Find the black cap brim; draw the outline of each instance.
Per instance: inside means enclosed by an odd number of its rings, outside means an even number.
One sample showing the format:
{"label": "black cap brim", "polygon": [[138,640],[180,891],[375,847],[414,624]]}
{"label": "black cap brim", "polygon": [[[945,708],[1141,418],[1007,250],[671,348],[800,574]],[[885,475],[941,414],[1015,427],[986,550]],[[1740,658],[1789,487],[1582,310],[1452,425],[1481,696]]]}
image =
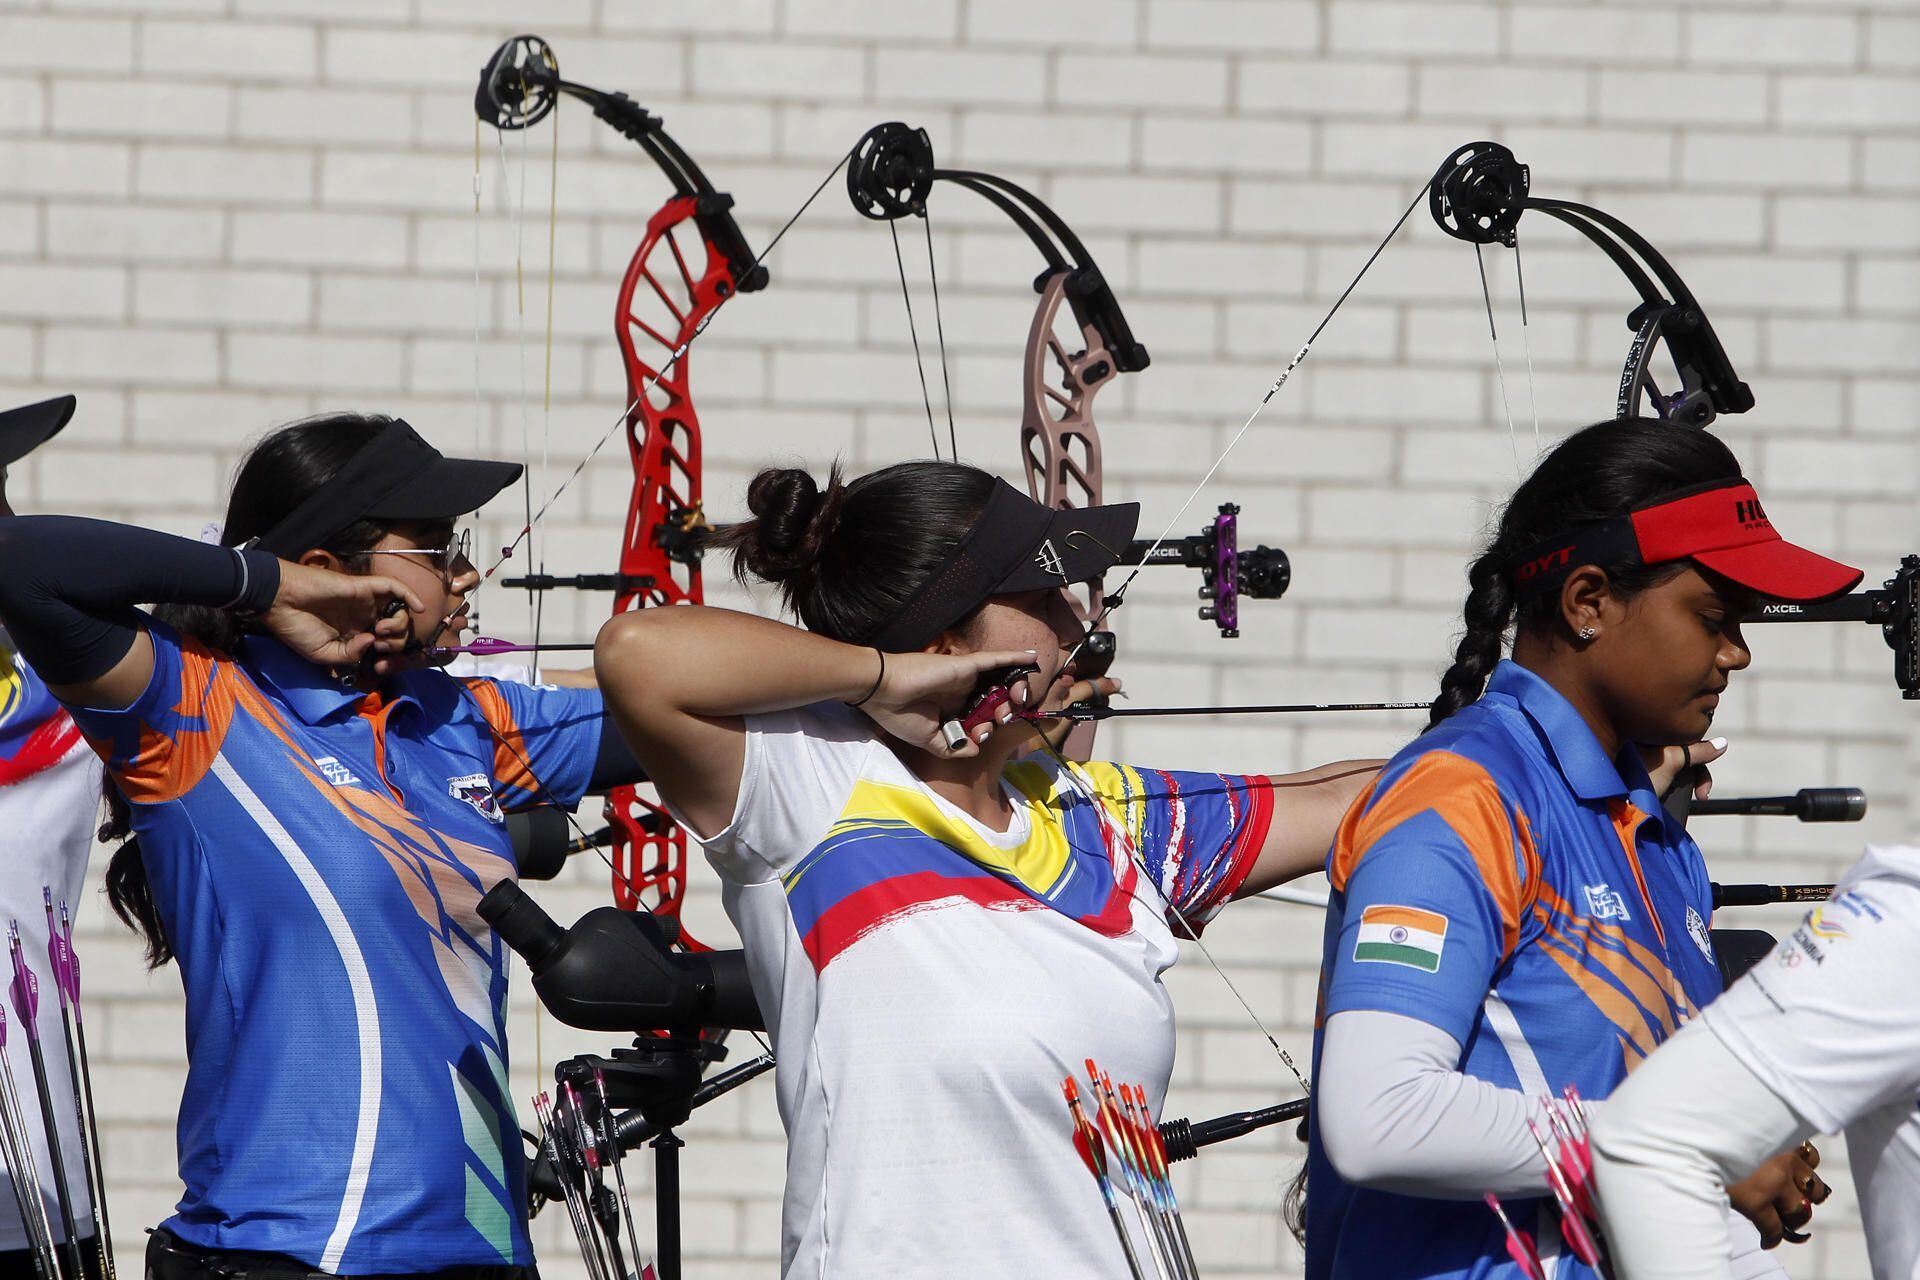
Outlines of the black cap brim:
{"label": "black cap brim", "polygon": [[6,466],[23,458],[58,433],[73,416],[77,402],[74,396],[66,395],[0,413],[0,466]]}
{"label": "black cap brim", "polygon": [[1140,507],[1136,502],[1056,511],[1025,559],[996,586],[994,594],[1012,594],[1083,582],[1099,577],[1123,559],[1138,525]]}
{"label": "black cap brim", "polygon": [[522,464],[502,461],[440,457],[396,488],[382,496],[364,515],[377,520],[407,520],[420,521],[456,518],[478,510],[522,476]]}

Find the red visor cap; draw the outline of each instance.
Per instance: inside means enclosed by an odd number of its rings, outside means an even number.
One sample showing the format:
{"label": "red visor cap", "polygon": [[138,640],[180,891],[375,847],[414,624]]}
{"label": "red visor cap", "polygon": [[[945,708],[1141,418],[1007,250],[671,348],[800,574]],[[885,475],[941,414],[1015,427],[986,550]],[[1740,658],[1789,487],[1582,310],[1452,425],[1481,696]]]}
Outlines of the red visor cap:
{"label": "red visor cap", "polygon": [[1784,540],[1774,527],[1751,484],[1742,481],[1634,512],[1631,517],[1644,563],[1688,559],[1740,585],[1772,599],[1801,603],[1817,601],[1849,592],[1863,577],[1863,572]]}

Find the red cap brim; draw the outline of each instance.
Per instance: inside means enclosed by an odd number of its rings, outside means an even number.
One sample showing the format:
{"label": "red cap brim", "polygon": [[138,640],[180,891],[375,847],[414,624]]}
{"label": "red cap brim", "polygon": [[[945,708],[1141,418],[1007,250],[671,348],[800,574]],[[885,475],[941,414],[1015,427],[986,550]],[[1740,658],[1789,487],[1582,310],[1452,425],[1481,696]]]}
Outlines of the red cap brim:
{"label": "red cap brim", "polygon": [[1742,586],[1772,599],[1798,603],[1815,602],[1846,593],[1861,581],[1864,572],[1783,540],[1770,540],[1742,546],[1695,552],[1688,558]]}

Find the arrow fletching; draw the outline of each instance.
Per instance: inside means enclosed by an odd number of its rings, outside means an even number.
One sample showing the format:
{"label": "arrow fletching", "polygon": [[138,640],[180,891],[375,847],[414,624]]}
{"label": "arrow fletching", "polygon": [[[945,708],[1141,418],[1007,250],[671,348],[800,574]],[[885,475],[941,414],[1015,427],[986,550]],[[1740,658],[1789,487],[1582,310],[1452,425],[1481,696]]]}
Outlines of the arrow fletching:
{"label": "arrow fletching", "polygon": [[1544,1266],[1538,1256],[1537,1249],[1531,1236],[1517,1229],[1510,1220],[1498,1198],[1489,1191],[1483,1197],[1484,1201],[1496,1215],[1504,1229],[1507,1254],[1520,1268],[1527,1280],[1545,1280]]}

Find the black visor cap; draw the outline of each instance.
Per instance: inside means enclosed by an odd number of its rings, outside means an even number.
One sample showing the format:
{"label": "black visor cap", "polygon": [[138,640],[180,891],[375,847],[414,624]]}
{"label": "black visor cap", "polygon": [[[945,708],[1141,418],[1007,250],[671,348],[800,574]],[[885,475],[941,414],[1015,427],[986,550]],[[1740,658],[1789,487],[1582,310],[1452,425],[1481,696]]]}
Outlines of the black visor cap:
{"label": "black visor cap", "polygon": [[291,559],[362,518],[383,521],[430,521],[454,518],[476,510],[519,477],[523,468],[517,463],[445,457],[402,419],[393,419],[356,452],[337,473],[269,531],[255,540],[255,544]]}
{"label": "black visor cap", "polygon": [[0,467],[7,466],[21,459],[59,432],[71,418],[75,410],[76,400],[71,394],[0,413]]}
{"label": "black visor cap", "polygon": [[862,641],[892,652],[916,651],[993,597],[1059,587],[1098,578],[1123,559],[1138,524],[1139,505],[1132,503],[1059,510],[1047,507],[997,479],[984,509],[943,569],[916,592],[897,615]]}

